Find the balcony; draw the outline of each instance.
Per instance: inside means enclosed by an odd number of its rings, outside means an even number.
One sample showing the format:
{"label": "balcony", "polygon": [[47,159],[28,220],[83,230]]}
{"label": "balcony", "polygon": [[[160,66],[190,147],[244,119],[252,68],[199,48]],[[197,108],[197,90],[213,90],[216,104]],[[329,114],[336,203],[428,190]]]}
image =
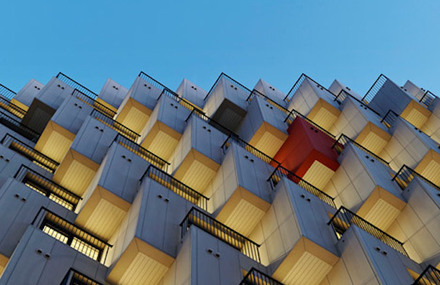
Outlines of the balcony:
{"label": "balcony", "polygon": [[135,141],[141,136],[139,134],[120,123],[107,116],[107,115],[96,109],[94,109],[91,114],[91,116],[121,134]]}
{"label": "balcony", "polygon": [[108,104],[104,105],[105,102],[97,100],[100,98],[93,99],[93,98],[77,89],[76,88],[72,94],[72,96],[73,96],[97,110],[112,118],[115,116],[117,111],[113,108],[109,107]]}
{"label": "balcony", "polygon": [[49,179],[34,171],[24,165],[22,165],[17,172],[14,177],[16,179],[35,191],[45,196],[59,204],[64,207],[72,211],[74,211],[81,198],[77,195],[71,192],[67,189],[63,187]]}
{"label": "balcony", "polygon": [[402,254],[408,257],[408,255],[403,246],[403,243],[397,240],[372,224],[368,222],[345,207],[341,206],[338,210],[333,216],[328,223],[328,225],[331,225],[338,239],[340,239],[347,229],[353,224],[375,237]]}
{"label": "balcony", "polygon": [[138,155],[145,160],[155,166],[167,172],[167,169],[170,163],[169,163],[165,160],[157,156],[153,153],[144,148],[140,145],[121,134],[118,134],[115,139],[114,142],[115,142],[123,146],[127,149]]}
{"label": "balcony", "polygon": [[213,218],[198,209],[193,207],[188,213],[180,225],[181,227],[181,234],[182,240],[192,224],[199,228],[231,246],[241,252],[245,255],[258,262],[260,262],[259,245]]}
{"label": "balcony", "polygon": [[253,267],[245,276],[239,285],[283,285],[283,283],[279,282],[271,277]]}
{"label": "balcony", "polygon": [[37,141],[39,137],[39,134],[35,131],[26,126],[16,119],[9,115],[1,111],[0,112],[0,123],[7,127],[26,138],[33,142]]}
{"label": "balcony", "polygon": [[405,190],[408,185],[413,179],[415,177],[417,177],[421,179],[436,189],[440,191],[439,186],[435,184],[431,181],[417,172],[406,165],[403,165],[400,169],[395,175],[392,179],[392,180],[396,182],[402,190]]}
{"label": "balcony", "polygon": [[205,210],[207,210],[209,198],[201,194],[195,190],[176,179],[162,170],[154,166],[155,165],[150,165],[140,180],[142,184],[143,179],[149,178],[157,182],[171,191],[186,199],[188,201],[196,205]]}
{"label": "balcony", "polygon": [[91,234],[87,231],[69,222],[47,209],[42,207],[31,224],[33,225],[48,235],[69,246],[88,257],[101,263],[105,264],[108,252],[108,251],[113,246]]}
{"label": "balcony", "polygon": [[2,144],[13,150],[21,155],[25,157],[37,165],[43,168],[52,173],[56,170],[59,165],[59,163],[50,158],[28,145],[16,138],[9,134],[6,134],[0,142]]}
{"label": "balcony", "polygon": [[16,94],[16,93],[5,86],[1,84],[0,85],[0,107],[7,111],[13,115],[20,119],[22,119],[26,113],[26,111],[16,104],[12,103],[11,101]]}
{"label": "balcony", "polygon": [[310,193],[317,197],[323,201],[327,204],[336,209],[335,201],[334,203],[334,198],[330,196],[316,187],[301,178],[295,174],[286,169],[280,165],[275,168],[275,169],[268,179],[266,180],[270,182],[273,189],[274,189],[284,176],[285,177],[294,182]]}
{"label": "balcony", "polygon": [[429,265],[415,281],[412,285],[436,285],[440,284],[440,271],[436,268],[431,265]]}
{"label": "balcony", "polygon": [[68,272],[63,280],[60,285],[104,285],[84,275],[72,268],[68,271]]}

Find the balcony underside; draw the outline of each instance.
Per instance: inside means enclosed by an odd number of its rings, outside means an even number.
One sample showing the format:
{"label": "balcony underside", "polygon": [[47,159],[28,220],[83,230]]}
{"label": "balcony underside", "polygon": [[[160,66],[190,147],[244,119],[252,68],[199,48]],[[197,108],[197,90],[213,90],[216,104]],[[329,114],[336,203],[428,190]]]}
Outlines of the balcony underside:
{"label": "balcony underside", "polygon": [[264,121],[253,136],[249,142],[249,144],[271,157],[274,157],[278,151],[287,139],[288,135],[287,133],[281,131],[270,124]]}
{"label": "balcony underside", "polygon": [[391,135],[371,122],[368,122],[361,132],[355,140],[359,144],[373,153],[377,155],[381,153],[383,149],[391,138]]}
{"label": "balcony underside", "polygon": [[137,101],[132,98],[130,98],[117,116],[116,120],[123,125],[137,133],[140,134],[148,121],[149,117],[151,116],[152,110],[151,110]]}
{"label": "balcony underside", "polygon": [[431,112],[416,101],[412,100],[407,106],[401,114],[400,116],[407,121],[413,125],[418,128],[422,128],[426,121],[427,121],[431,114]]}
{"label": "balcony underside", "polygon": [[75,137],[75,135],[52,121],[50,121],[47,125],[35,146],[35,149],[47,156],[58,162],[61,162],[68,151]]}
{"label": "balcony underside", "polygon": [[157,121],[149,132],[146,136],[141,145],[141,146],[145,148],[156,155],[168,161],[171,157],[175,150],[180,139],[182,135],[181,134],[165,124],[159,121]]}
{"label": "balcony underside", "polygon": [[428,152],[417,166],[415,169],[415,171],[432,182],[436,185],[440,187],[440,154],[432,149],[428,151]]}
{"label": "balcony underside", "polygon": [[330,130],[334,123],[335,123],[341,112],[341,111],[333,106],[323,99],[320,98],[314,106],[307,116],[307,118],[326,130]]}

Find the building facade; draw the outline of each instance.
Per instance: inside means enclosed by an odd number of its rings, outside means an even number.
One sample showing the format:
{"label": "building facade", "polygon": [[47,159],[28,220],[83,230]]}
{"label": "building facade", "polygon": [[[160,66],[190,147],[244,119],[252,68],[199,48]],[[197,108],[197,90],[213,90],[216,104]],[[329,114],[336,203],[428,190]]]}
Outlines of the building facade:
{"label": "building facade", "polygon": [[206,284],[307,284],[328,285],[351,284],[440,284],[440,199],[440,98],[408,81],[401,87],[382,74],[364,96],[335,80],[328,89],[303,73],[287,94],[260,79],[252,91],[222,72],[208,93],[185,78],[175,92],[144,72],[140,72],[129,90],[109,78],[98,95],[61,72],[44,85],[32,79],[17,93],[0,84],[0,284],[24,285],[43,284],[157,284],[161,285]]}

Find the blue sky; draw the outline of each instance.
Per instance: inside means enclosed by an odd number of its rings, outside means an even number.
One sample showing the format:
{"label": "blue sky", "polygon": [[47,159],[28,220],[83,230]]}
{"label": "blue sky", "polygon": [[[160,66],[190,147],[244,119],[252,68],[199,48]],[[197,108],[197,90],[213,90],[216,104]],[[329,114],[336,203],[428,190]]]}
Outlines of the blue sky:
{"label": "blue sky", "polygon": [[408,79],[440,96],[440,0],[360,1],[354,0],[324,1],[206,1],[68,1],[53,1],[2,1],[0,23],[1,40],[0,51],[0,82],[17,92],[32,77],[44,83],[61,71],[98,93],[108,76],[129,88],[141,69],[174,90],[184,77],[208,90],[220,73],[225,72],[251,89],[260,77],[286,93],[303,71],[327,87],[336,78],[363,95],[381,72],[401,85]]}

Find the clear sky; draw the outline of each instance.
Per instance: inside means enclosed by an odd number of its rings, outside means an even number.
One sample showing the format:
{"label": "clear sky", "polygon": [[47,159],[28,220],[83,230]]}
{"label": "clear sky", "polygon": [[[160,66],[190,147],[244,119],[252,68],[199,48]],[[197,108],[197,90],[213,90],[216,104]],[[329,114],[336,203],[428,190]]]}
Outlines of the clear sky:
{"label": "clear sky", "polygon": [[286,93],[303,71],[327,87],[336,78],[363,95],[381,72],[402,86],[408,79],[440,96],[440,0],[361,1],[355,0],[290,1],[274,0],[210,1],[206,0],[154,1],[23,1],[0,1],[0,28],[1,34],[0,57],[0,82],[17,92],[32,77],[44,83],[61,71],[98,93],[108,76],[129,88],[140,69],[175,90],[183,78],[189,79],[207,91],[220,73],[225,72],[251,89],[260,77]]}

